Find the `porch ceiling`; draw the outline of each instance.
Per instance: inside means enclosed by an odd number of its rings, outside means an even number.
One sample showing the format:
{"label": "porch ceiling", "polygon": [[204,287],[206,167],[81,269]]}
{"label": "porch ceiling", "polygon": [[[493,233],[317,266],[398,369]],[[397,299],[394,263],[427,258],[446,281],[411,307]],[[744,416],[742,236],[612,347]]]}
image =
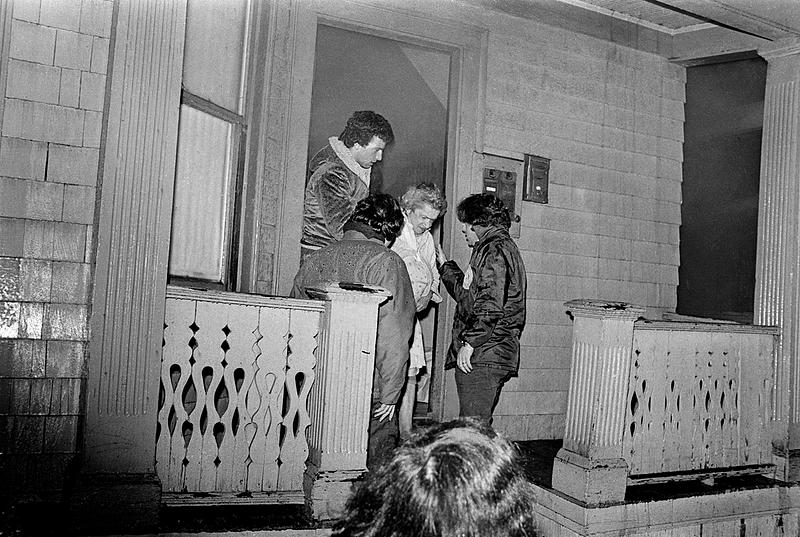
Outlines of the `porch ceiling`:
{"label": "porch ceiling", "polygon": [[715,25],[771,40],[800,37],[800,2],[795,0],[514,0],[478,0],[478,3],[522,17],[534,18],[541,9],[563,4],[618,18],[672,35],[697,31]]}

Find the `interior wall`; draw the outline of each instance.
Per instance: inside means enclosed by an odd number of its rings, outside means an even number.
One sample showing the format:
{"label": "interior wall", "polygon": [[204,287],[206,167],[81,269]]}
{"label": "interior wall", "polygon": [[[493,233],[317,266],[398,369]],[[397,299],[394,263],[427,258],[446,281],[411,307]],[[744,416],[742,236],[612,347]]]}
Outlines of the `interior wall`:
{"label": "interior wall", "polygon": [[760,156],[767,63],[761,57],[739,61],[691,67],[687,71],[685,145],[681,239],[681,265],[679,273],[678,312],[683,314],[752,322],[754,298],[760,165]]}
{"label": "interior wall", "polygon": [[396,139],[384,152],[383,161],[373,168],[372,191],[383,191],[399,197],[408,185],[424,181],[436,183],[443,187],[447,121],[447,88],[449,73],[449,54],[408,45],[392,40],[324,25],[318,26],[308,154],[309,158],[327,143],[328,137],[339,135],[352,112],[358,110],[373,110],[386,118],[392,126]]}

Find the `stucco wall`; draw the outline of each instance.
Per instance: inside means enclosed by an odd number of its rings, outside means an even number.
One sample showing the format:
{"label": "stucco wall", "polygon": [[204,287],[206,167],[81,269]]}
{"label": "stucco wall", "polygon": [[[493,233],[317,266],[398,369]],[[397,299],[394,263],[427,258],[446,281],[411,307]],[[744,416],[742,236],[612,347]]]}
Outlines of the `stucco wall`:
{"label": "stucco wall", "polygon": [[15,0],[1,5],[9,10],[0,63],[7,70],[0,142],[0,479],[5,484],[0,490],[12,492],[21,497],[34,490],[39,495],[60,485],[77,451],[81,391],[84,386],[92,255],[92,239],[102,118],[113,4],[107,0],[40,1]]}
{"label": "stucco wall", "polygon": [[551,158],[549,204],[522,203],[520,244],[528,275],[528,321],[522,340],[521,374],[506,385],[495,413],[495,427],[515,438],[558,438],[562,437],[571,351],[571,322],[562,303],[575,297],[625,301],[645,306],[651,316],[675,308],[679,258],[679,238],[685,70],[662,57],[587,36],[517,18],[497,15],[483,19],[490,29],[489,38],[485,128],[486,151],[520,156],[525,153]]}

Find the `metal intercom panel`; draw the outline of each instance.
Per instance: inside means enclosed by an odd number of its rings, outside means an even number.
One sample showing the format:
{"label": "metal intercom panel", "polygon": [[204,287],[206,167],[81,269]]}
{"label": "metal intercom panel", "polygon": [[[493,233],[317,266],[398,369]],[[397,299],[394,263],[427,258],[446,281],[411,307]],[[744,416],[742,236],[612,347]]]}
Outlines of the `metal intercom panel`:
{"label": "metal intercom panel", "polygon": [[523,160],[488,154],[478,154],[478,169],[481,180],[481,191],[494,194],[501,199],[509,210],[512,221],[510,231],[511,237],[520,238],[520,218],[518,212],[520,207],[522,191]]}

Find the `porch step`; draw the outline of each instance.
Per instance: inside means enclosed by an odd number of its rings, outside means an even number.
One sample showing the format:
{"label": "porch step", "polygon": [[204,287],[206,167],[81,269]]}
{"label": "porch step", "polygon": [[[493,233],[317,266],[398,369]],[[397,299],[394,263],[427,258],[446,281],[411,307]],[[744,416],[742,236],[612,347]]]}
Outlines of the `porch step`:
{"label": "porch step", "polygon": [[795,484],[784,483],[749,475],[737,483],[716,484],[705,490],[687,488],[688,482],[675,487],[652,486],[661,490],[635,490],[636,500],[627,499],[622,503],[597,507],[588,507],[549,488],[539,487],[536,509],[538,530],[541,537],[665,537],[695,537],[705,535],[725,537],[797,537],[800,533],[800,488]]}
{"label": "porch step", "polygon": [[315,530],[322,528],[321,523],[312,520],[304,504],[229,505],[162,505],[160,521],[160,534],[192,534],[215,535],[219,534],[248,532],[258,536],[286,530],[305,531],[307,533],[297,535],[314,535]]}

